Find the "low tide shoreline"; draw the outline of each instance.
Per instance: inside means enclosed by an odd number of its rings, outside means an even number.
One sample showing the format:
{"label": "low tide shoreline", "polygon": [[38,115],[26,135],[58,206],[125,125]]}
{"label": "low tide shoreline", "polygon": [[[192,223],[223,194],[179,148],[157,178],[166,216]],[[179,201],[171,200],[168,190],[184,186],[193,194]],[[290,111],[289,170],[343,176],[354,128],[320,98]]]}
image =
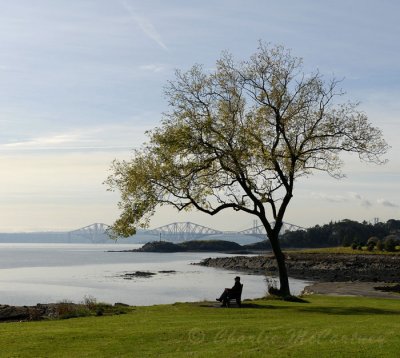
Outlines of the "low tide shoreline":
{"label": "low tide shoreline", "polygon": [[[358,296],[382,298],[400,299],[400,255],[331,254],[313,253],[291,253],[286,255],[286,262],[289,276],[293,278],[311,281],[315,281],[304,288],[303,295],[317,294],[330,295]],[[198,264],[203,266],[240,271],[257,274],[264,274],[274,276],[278,274],[274,256],[270,254],[265,255],[210,258],[204,259]]]}
{"label": "low tide shoreline", "polygon": [[[347,254],[307,253],[291,253],[286,255],[286,262],[289,276],[296,279],[309,280],[323,282],[349,282],[353,281],[372,282],[400,283],[400,255],[379,255]],[[272,275],[273,276],[277,274],[277,268],[274,256],[270,254],[265,255],[206,258],[197,264],[204,266],[262,274]]]}
{"label": "low tide shoreline", "polygon": [[[400,287],[400,255],[380,255],[346,254],[308,253],[290,253],[285,256],[290,277],[303,280],[314,281],[311,285],[305,287],[304,294],[345,295],[362,296],[400,299],[399,291],[390,292],[376,288]],[[268,254],[249,256],[235,256],[203,259],[198,265],[257,274],[265,274],[276,277],[277,271],[274,255]],[[0,305],[0,322],[36,320],[52,318],[56,318],[60,304],[39,304],[35,306],[18,306]]]}

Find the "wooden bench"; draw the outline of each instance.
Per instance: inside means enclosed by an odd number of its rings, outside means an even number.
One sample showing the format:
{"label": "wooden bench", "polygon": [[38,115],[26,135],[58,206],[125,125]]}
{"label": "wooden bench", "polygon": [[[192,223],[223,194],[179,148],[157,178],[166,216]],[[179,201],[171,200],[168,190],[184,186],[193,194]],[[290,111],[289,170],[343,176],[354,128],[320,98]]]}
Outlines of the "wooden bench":
{"label": "wooden bench", "polygon": [[227,306],[228,307],[232,306],[231,305],[231,300],[233,304],[235,301],[239,308],[240,306],[241,308],[241,297],[243,288],[243,284],[241,284],[241,286],[240,291],[233,295],[232,296],[228,295]]}

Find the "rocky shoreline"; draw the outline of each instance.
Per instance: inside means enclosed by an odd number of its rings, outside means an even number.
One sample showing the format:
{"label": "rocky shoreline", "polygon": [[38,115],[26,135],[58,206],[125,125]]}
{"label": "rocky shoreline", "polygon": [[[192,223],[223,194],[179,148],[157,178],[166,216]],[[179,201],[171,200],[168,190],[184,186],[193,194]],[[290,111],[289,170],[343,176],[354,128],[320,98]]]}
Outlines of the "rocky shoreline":
{"label": "rocky shoreline", "polygon": [[58,319],[62,314],[65,304],[38,304],[35,306],[20,306],[4,305],[0,305],[0,322],[13,321],[34,321],[46,319]]}
{"label": "rocky shoreline", "polygon": [[70,302],[66,302],[43,304],[38,304],[34,306],[24,306],[0,305],[0,322],[17,322],[36,321],[58,319],[64,319],[87,316],[92,316],[113,315],[126,313],[126,308],[130,306],[123,303],[116,303],[113,305],[98,303],[91,301],[84,304],[77,304]]}
{"label": "rocky shoreline", "polygon": [[[315,253],[291,253],[286,255],[286,260],[289,276],[293,278],[308,280],[313,280],[323,282],[345,282],[352,281],[400,283],[400,255],[335,254]],[[218,268],[262,274],[277,275],[277,268],[274,256],[270,254],[266,255],[225,257],[215,258],[208,258],[201,261],[199,265]]]}
{"label": "rocky shoreline", "polygon": [[[385,283],[400,283],[400,255],[335,254],[309,253],[288,253],[286,257],[288,272],[290,277],[299,279],[317,281],[314,285],[306,287],[305,293],[337,294],[366,295],[375,297],[398,297],[400,285],[392,285],[386,286]],[[94,312],[90,313],[81,311],[88,309],[81,304],[75,304],[67,302],[51,304],[38,304],[34,306],[20,306],[0,305],[0,322],[31,321],[50,319],[70,318],[80,316],[81,314],[102,315],[110,310],[114,314],[125,313],[118,308],[126,305],[118,303],[101,307],[95,305]],[[198,265],[260,274],[277,275],[277,268],[274,256],[270,254],[253,256],[239,256],[212,258],[207,258],[201,261]],[[125,274],[124,278],[129,279],[154,273],[137,272]],[[336,282],[333,286],[326,282]],[[164,273],[172,273],[175,271],[168,271]]]}

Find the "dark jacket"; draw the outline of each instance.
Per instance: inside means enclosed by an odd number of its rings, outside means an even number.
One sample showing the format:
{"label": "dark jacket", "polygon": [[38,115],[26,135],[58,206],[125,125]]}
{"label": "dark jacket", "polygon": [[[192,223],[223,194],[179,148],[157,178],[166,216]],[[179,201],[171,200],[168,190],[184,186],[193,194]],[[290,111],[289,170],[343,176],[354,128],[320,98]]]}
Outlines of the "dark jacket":
{"label": "dark jacket", "polygon": [[235,281],[235,283],[233,287],[231,289],[231,293],[235,293],[233,294],[239,293],[241,292],[242,286],[240,282],[241,281]]}

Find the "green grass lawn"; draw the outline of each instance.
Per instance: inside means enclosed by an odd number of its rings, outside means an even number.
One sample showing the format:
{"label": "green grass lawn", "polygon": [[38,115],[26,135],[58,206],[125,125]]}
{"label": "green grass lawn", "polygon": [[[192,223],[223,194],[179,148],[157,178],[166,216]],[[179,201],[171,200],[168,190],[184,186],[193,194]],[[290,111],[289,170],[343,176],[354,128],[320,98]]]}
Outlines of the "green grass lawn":
{"label": "green grass lawn", "polygon": [[400,300],[318,296],[307,297],[308,303],[299,303],[271,300],[246,301],[243,308],[219,308],[215,303],[183,303],[146,307],[135,307],[127,314],[116,316],[89,317],[64,320],[0,324],[0,357],[190,357],[393,357],[400,357]]}

